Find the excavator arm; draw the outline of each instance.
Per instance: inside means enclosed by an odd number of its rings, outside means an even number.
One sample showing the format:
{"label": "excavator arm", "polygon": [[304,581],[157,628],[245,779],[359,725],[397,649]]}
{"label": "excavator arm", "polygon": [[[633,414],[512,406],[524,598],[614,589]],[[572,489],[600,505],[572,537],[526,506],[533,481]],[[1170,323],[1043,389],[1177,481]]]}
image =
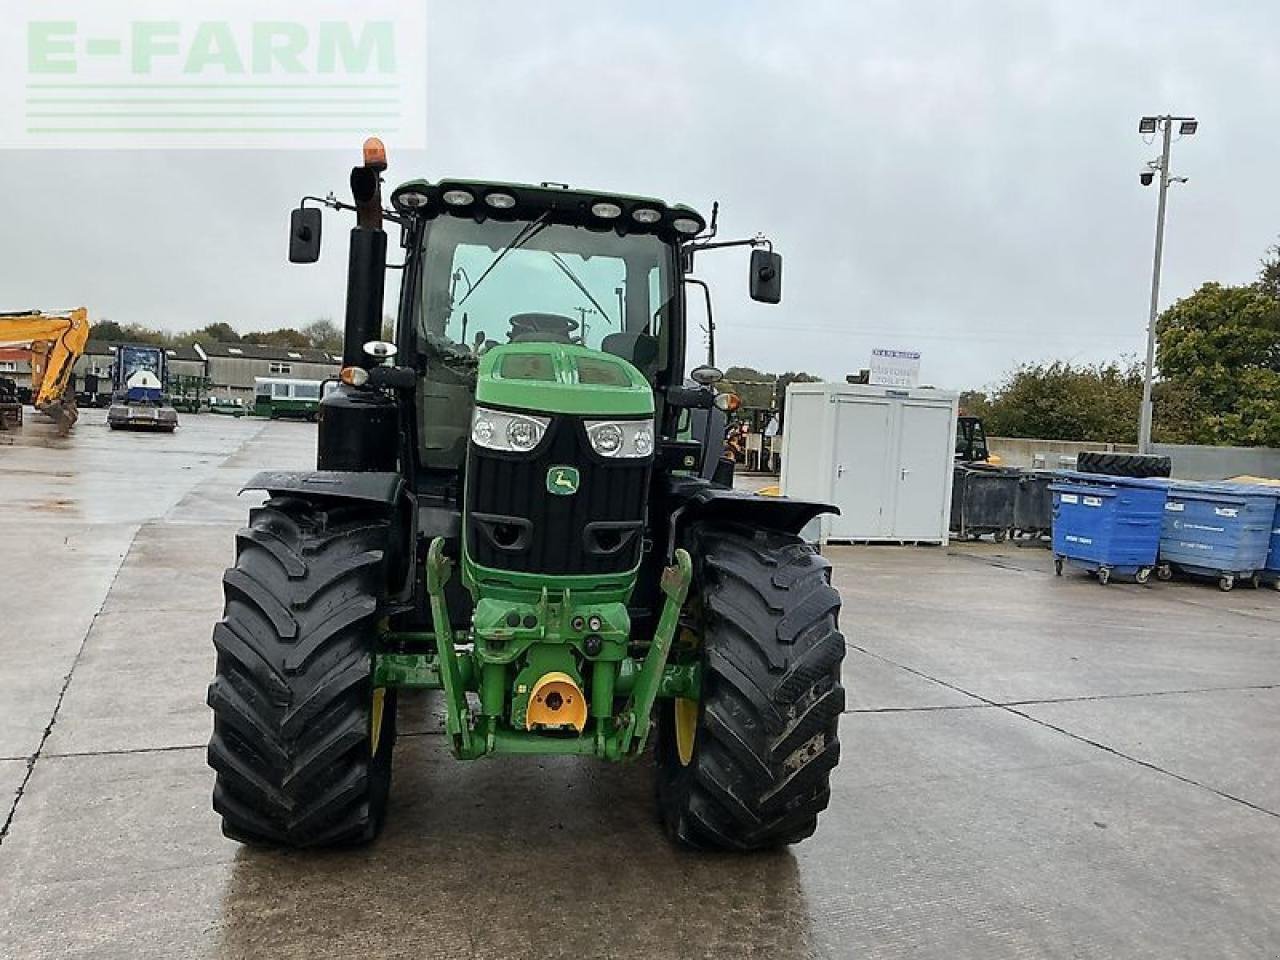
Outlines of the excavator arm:
{"label": "excavator arm", "polygon": [[0,345],[29,347],[31,354],[32,380],[32,402],[37,409],[49,416],[65,431],[77,419],[74,392],[69,390],[74,363],[83,353],[87,345],[90,327],[85,307],[62,313],[48,314],[37,311],[0,313]]}

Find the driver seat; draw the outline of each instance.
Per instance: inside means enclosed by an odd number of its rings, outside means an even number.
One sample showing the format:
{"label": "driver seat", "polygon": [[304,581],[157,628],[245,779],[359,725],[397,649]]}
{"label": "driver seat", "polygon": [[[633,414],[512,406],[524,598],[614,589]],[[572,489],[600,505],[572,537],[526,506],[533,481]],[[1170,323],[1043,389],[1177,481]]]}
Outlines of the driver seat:
{"label": "driver seat", "polygon": [[558,314],[534,312],[513,315],[510,320],[509,342],[555,342],[572,343],[570,335],[576,324],[572,319]]}
{"label": "driver seat", "polygon": [[658,358],[658,340],[649,334],[627,331],[610,333],[602,339],[601,346],[602,351],[626,360],[639,370],[647,377],[651,377],[655,371]]}

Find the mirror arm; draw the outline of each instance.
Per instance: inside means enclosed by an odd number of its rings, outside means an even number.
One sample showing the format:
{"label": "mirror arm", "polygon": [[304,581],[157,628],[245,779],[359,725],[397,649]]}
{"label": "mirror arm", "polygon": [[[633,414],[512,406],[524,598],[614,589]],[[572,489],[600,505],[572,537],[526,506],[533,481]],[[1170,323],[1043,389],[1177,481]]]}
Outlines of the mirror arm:
{"label": "mirror arm", "polygon": [[754,248],[765,247],[769,252],[773,252],[773,245],[771,240],[763,234],[758,234],[751,238],[738,240],[715,242],[694,242],[684,245],[684,249],[688,251],[697,251],[747,246]]}
{"label": "mirror arm", "polygon": [[[357,206],[339,201],[331,191],[328,196],[324,198],[312,196],[304,196],[300,202],[298,207],[305,208],[308,201],[336,210],[357,211]],[[404,226],[409,222],[409,218],[401,214],[392,208],[384,207],[382,211],[383,219]]]}

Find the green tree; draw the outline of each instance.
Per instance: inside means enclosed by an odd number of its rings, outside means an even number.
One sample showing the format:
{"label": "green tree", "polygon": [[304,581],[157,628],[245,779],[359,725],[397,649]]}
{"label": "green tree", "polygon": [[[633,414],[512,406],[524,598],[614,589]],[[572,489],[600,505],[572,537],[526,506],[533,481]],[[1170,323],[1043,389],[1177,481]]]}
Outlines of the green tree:
{"label": "green tree", "polygon": [[307,334],[293,328],[279,328],[274,330],[251,334],[249,338],[253,343],[299,349],[311,347],[311,341]]}
{"label": "green tree", "polygon": [[112,341],[121,341],[126,339],[125,329],[119,324],[108,319],[104,318],[91,324],[90,334],[94,339]]}
{"label": "green tree", "polygon": [[1259,277],[1256,285],[1261,292],[1274,299],[1280,300],[1280,243],[1271,247],[1267,252],[1262,262]]}
{"label": "green tree", "polygon": [[1266,266],[1258,283],[1248,286],[1226,286],[1210,282],[1166,310],[1159,318],[1157,363],[1163,380],[1185,393],[1185,399],[1197,417],[1192,439],[1202,443],[1280,446],[1280,299],[1267,292]]}
{"label": "green tree", "polygon": [[817,382],[819,378],[805,372],[788,371],[779,375],[744,366],[730,366],[725,372],[722,387],[735,393],[740,397],[744,408],[765,410],[783,408],[786,387],[793,382]]}
{"label": "green tree", "polygon": [[1139,364],[1075,365],[1061,361],[1045,364],[1031,364],[1018,367],[994,392],[984,413],[986,429],[989,435],[1062,440],[1130,443],[1136,441],[1138,412],[1142,390],[1142,374]]}
{"label": "green tree", "polygon": [[137,324],[127,324],[118,328],[122,334],[120,339],[133,343],[157,345],[162,346],[170,346],[172,342],[172,336],[167,332]]}
{"label": "green tree", "polygon": [[225,322],[213,322],[193,332],[192,339],[197,341],[231,343],[240,343],[242,339],[235,329]]}
{"label": "green tree", "polygon": [[775,393],[777,376],[750,367],[740,366],[731,366],[726,369],[724,379],[721,384],[723,389],[730,390],[741,398],[743,406],[748,408],[769,409]]}
{"label": "green tree", "polygon": [[960,392],[959,401],[959,411],[962,416],[973,416],[986,419],[990,414],[990,400],[986,392],[978,390],[969,390]]}
{"label": "green tree", "polygon": [[303,326],[302,331],[311,347],[332,351],[341,351],[343,344],[343,330],[328,317],[321,317]]}

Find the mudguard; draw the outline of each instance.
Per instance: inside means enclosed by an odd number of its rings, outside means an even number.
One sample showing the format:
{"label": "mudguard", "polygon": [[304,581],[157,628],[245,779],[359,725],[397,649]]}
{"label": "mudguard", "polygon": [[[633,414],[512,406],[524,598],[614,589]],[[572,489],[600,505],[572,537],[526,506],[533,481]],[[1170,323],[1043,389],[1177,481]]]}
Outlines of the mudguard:
{"label": "mudguard", "polygon": [[248,490],[262,490],[271,494],[284,493],[298,493],[393,505],[399,502],[404,486],[403,478],[399,473],[389,472],[317,471],[263,471],[252,477],[241,489],[242,493]]}
{"label": "mudguard", "polygon": [[749,526],[797,534],[814,518],[823,514],[839,514],[839,508],[830,504],[784,497],[765,496],[717,486],[701,478],[674,476],[668,479],[666,497],[672,513],[671,543],[677,542],[677,527],[684,530],[690,523],[702,520],[742,523]]}

